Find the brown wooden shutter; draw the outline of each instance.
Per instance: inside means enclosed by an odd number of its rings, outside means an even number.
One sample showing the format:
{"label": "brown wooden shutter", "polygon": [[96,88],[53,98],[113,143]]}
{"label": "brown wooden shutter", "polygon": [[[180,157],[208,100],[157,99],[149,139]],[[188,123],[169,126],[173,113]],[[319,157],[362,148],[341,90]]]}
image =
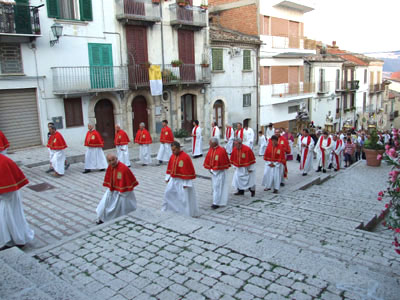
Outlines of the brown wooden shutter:
{"label": "brown wooden shutter", "polygon": [[270,33],[270,27],[269,23],[270,21],[270,17],[268,16],[264,16],[263,21],[264,29],[264,33],[265,35],[269,35]]}
{"label": "brown wooden shutter", "polygon": [[299,73],[300,77],[300,82],[304,82],[304,66],[300,66],[299,70],[300,74]]}
{"label": "brown wooden shutter", "polygon": [[185,30],[178,30],[178,44],[179,58],[183,63],[188,64],[195,64],[194,45],[194,33],[193,31]]}
{"label": "brown wooden shutter", "polygon": [[268,66],[263,66],[265,67],[261,67],[262,73],[262,84],[265,85],[269,85],[270,83],[270,77],[269,75],[270,71],[270,67]]}
{"label": "brown wooden shutter", "polygon": [[288,36],[289,30],[288,20],[279,18],[271,17],[271,35],[274,36]]}
{"label": "brown wooden shutter", "polygon": [[133,56],[135,64],[142,64],[148,62],[147,34],[146,27],[142,26],[126,26],[126,36],[127,46],[129,57],[130,63],[134,63],[131,60]]}
{"label": "brown wooden shutter", "polygon": [[271,69],[271,84],[277,84],[284,83],[288,83],[288,75],[289,71],[288,70],[288,66],[272,66]]}
{"label": "brown wooden shutter", "polygon": [[299,28],[299,22],[289,21],[289,47],[292,48],[298,48],[300,47]]}
{"label": "brown wooden shutter", "polygon": [[68,99],[64,99],[65,119],[66,123],[66,127],[80,126],[84,125],[83,121],[82,106],[81,98],[66,98]]}

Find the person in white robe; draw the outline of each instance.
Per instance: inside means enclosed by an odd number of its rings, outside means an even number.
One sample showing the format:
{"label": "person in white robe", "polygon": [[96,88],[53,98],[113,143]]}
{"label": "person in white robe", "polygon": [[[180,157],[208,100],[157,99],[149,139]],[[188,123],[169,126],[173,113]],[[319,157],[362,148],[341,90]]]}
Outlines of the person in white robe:
{"label": "person in white robe", "polygon": [[336,136],[338,135],[333,135],[334,147],[333,145],[332,152],[332,165],[334,169],[334,171],[337,171],[341,169],[342,167],[343,157],[343,153],[345,146],[345,144]]}
{"label": "person in white robe", "polygon": [[266,129],[266,137],[268,141],[275,133],[275,128],[274,128],[272,123],[269,123],[268,127]]}
{"label": "person in white robe", "polygon": [[302,135],[298,137],[298,142],[301,155],[300,168],[301,172],[302,170],[302,175],[305,176],[311,171],[313,164],[313,159],[314,141],[309,134],[309,132],[307,128],[305,128]]}
{"label": "person in white robe", "polygon": [[220,139],[220,131],[219,127],[218,127],[216,122],[212,122],[211,129],[211,137],[214,137],[218,139],[218,143]]}
{"label": "person in white robe", "polygon": [[[268,191],[272,189],[274,194],[278,194],[281,184],[282,179],[281,181],[282,171],[281,173],[282,164],[281,162],[269,160],[265,160],[265,165],[264,174],[262,182],[262,184],[265,188],[264,187],[264,191]],[[273,147],[277,147],[281,148],[278,144],[278,137],[274,135],[270,138],[268,142],[272,143]],[[281,149],[277,149],[283,152],[285,150]]]}
{"label": "person in white robe", "polygon": [[225,148],[227,152],[230,155],[232,153],[233,145],[233,141],[235,137],[234,131],[232,127],[228,124],[226,124],[225,137],[225,139],[224,137],[226,143]]}
{"label": "person in white robe", "polygon": [[129,138],[125,131],[121,130],[120,124],[116,124],[115,127],[115,138],[114,143],[116,147],[117,155],[119,161],[123,163],[127,166],[129,167],[131,166],[131,162],[130,160],[128,143],[130,142]]}
{"label": "person in white robe", "polygon": [[244,128],[244,136],[243,144],[249,147],[253,150],[253,148],[255,136],[254,132],[252,128],[248,127],[248,125],[247,124]]}
{"label": "person in white robe", "polygon": [[267,145],[267,140],[265,136],[262,132],[263,131],[259,131],[259,156],[263,156],[265,152]]}
{"label": "person in white robe", "polygon": [[328,132],[324,131],[322,135],[320,137],[316,145],[315,144],[314,152],[316,152],[317,156],[317,168],[318,166],[317,172],[319,172],[322,170],[323,173],[325,173],[329,163],[329,159],[333,148],[333,141],[331,137],[330,139]]}
{"label": "person in white robe", "polygon": [[197,120],[196,119],[193,123],[192,136],[192,154],[193,158],[201,157],[203,155],[202,150],[202,130],[199,125],[199,121]]}
{"label": "person in white robe", "polygon": [[152,163],[151,152],[151,141],[152,143],[151,137],[147,130],[145,128],[145,124],[146,123],[142,122],[139,125],[139,129],[136,136],[135,140],[136,141],[134,142],[139,144],[139,159],[142,165],[143,167]]}
{"label": "person in white robe", "polygon": [[[85,142],[86,149],[84,165],[85,169],[83,173],[88,173],[92,170],[98,169],[96,170],[104,171],[107,167],[107,161],[103,152],[104,142],[100,134],[94,130],[94,126],[89,123],[88,128],[89,132],[87,134]],[[95,140],[103,145],[99,146],[99,145],[94,146],[91,142]]]}

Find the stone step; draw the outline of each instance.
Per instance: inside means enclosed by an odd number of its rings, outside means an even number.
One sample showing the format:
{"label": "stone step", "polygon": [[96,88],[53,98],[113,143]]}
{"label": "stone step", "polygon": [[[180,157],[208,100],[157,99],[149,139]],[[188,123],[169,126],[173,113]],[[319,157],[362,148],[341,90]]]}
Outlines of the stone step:
{"label": "stone step", "polygon": [[10,300],[68,300],[86,300],[92,298],[83,294],[76,288],[57,277],[40,264],[34,259],[16,247],[0,251],[0,298]]}

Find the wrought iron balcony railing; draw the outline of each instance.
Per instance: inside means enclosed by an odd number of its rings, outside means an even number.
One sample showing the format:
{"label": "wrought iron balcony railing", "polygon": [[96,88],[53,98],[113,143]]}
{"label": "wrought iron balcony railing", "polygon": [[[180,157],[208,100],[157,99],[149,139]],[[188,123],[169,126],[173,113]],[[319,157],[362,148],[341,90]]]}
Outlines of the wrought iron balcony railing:
{"label": "wrought iron balcony railing", "polygon": [[341,86],[338,88],[336,85],[336,90],[339,91],[345,92],[354,91],[359,89],[359,81],[357,80],[352,80],[348,81],[342,81]]}
{"label": "wrought iron balcony railing", "polygon": [[127,66],[78,66],[74,67],[52,67],[53,77],[53,94],[68,94],[90,92],[112,91],[127,90],[129,89],[128,80],[128,70]]}
{"label": "wrought iron balcony railing", "polygon": [[201,9],[200,7],[190,6],[180,6],[176,4],[172,4],[169,6],[170,12],[170,21],[172,26],[177,26],[190,29],[197,30],[201,30],[202,28],[207,26],[207,15],[206,10]]}
{"label": "wrought iron balcony railing", "polygon": [[369,93],[374,93],[383,92],[385,89],[385,85],[381,83],[377,83],[379,84],[371,84],[369,87]]}
{"label": "wrought iron balcony railing", "polygon": [[275,97],[290,97],[297,96],[305,94],[314,93],[315,91],[315,83],[309,83],[301,82],[299,83],[293,83],[273,84],[272,87],[272,96]]}
{"label": "wrought iron balcony railing", "polygon": [[283,49],[300,49],[315,50],[316,48],[316,42],[312,40],[306,39],[304,37],[291,35],[280,34],[278,35],[268,35],[267,38],[267,42],[266,44],[272,48]]}
{"label": "wrought iron balcony railing", "polygon": [[150,25],[155,23],[161,21],[159,4],[155,4],[152,0],[117,0],[117,10],[116,14],[118,20],[125,23],[132,24]]}
{"label": "wrought iron balcony railing", "polygon": [[41,35],[40,27],[39,14],[39,9],[36,7],[26,5],[18,4],[14,4],[0,3],[0,34],[15,35]]}

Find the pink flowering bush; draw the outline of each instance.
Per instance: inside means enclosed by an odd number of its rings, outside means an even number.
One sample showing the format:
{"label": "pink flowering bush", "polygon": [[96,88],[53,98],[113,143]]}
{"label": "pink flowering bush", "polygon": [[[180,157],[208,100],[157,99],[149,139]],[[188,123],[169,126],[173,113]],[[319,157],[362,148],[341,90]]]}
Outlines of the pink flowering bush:
{"label": "pink flowering bush", "polygon": [[386,196],[388,197],[384,198],[389,200],[389,202],[385,204],[385,210],[382,212],[380,217],[385,218],[383,223],[388,229],[393,230],[394,236],[394,240],[393,244],[397,253],[400,254],[400,183],[400,151],[397,150],[399,143],[399,137],[400,131],[394,128],[392,131],[394,143],[395,147],[391,147],[386,145],[385,150],[386,148],[383,158],[388,164],[392,166],[392,169],[389,173],[389,185],[386,191],[380,191],[378,194],[378,201],[382,201],[383,197]]}

